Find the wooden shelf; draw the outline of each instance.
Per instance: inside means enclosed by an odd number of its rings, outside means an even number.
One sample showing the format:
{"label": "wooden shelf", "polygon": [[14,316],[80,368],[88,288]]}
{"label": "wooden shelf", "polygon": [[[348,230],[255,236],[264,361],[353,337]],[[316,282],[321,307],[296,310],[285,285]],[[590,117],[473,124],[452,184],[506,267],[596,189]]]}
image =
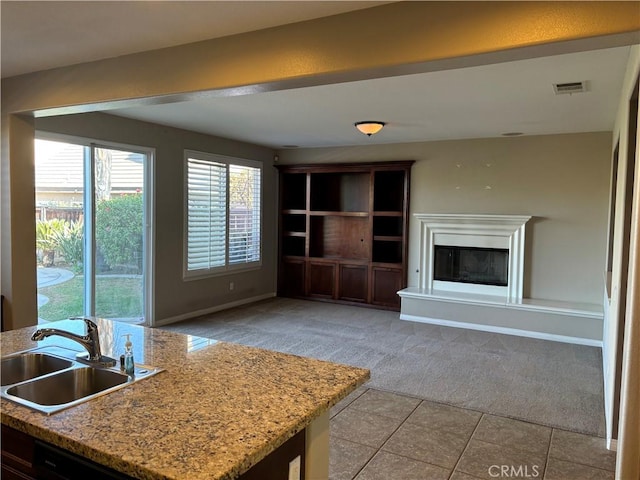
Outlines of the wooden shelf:
{"label": "wooden shelf", "polygon": [[374,235],[374,241],[398,242],[402,242],[403,238],[402,236],[390,236],[378,235]]}
{"label": "wooden shelf", "polygon": [[284,209],[280,212],[284,215],[293,214],[302,215],[306,215],[307,211],[308,210],[302,209]]}
{"label": "wooden shelf", "polygon": [[371,262],[371,266],[376,267],[386,268],[393,269],[400,269],[404,266],[403,265],[402,263],[395,263],[375,262]]}
{"label": "wooden shelf", "polygon": [[400,297],[395,293],[406,286],[410,171],[413,161],[364,164],[348,164],[276,166],[280,172],[280,265],[278,279],[278,291],[280,295],[400,310]]}
{"label": "wooden shelf", "polygon": [[387,217],[401,217],[403,216],[403,212],[401,211],[374,211],[372,216]]}
{"label": "wooden shelf", "polygon": [[369,263],[368,259],[359,259],[349,258],[334,256],[329,256],[319,257],[309,256],[310,259],[317,263],[324,263],[322,262],[331,263],[342,263],[346,262],[350,264],[357,265],[368,265]]}
{"label": "wooden shelf", "polygon": [[312,210],[308,213],[312,216],[330,216],[353,217],[368,217],[370,213],[366,212],[356,212],[334,211],[318,211]]}

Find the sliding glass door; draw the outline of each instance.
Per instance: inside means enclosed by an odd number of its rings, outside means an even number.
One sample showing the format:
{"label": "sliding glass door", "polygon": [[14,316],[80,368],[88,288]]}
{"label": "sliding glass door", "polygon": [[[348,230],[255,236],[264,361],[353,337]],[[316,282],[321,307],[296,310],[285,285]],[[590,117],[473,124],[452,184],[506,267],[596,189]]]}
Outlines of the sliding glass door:
{"label": "sliding glass door", "polygon": [[105,145],[67,143],[37,139],[36,144],[36,201],[39,322],[64,319],[76,315],[89,315],[135,323],[146,323],[149,313],[150,295],[148,267],[150,251],[148,190],[149,152]]}

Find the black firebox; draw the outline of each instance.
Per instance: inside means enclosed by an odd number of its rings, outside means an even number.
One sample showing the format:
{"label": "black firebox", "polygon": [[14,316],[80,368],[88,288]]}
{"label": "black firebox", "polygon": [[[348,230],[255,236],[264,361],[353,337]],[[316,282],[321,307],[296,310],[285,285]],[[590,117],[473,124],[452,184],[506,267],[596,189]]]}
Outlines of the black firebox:
{"label": "black firebox", "polygon": [[501,286],[508,286],[508,275],[509,249],[484,248],[449,246],[436,246],[434,260],[434,280],[488,285]]}

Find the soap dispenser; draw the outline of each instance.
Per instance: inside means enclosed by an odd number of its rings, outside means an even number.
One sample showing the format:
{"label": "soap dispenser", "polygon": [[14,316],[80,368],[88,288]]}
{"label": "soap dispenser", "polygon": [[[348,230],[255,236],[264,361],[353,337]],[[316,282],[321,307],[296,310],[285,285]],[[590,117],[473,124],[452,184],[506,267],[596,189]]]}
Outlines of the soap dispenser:
{"label": "soap dispenser", "polygon": [[126,374],[130,376],[134,376],[135,372],[134,355],[133,357],[132,344],[130,338],[131,334],[122,335],[127,338],[125,343],[124,364],[124,370]]}

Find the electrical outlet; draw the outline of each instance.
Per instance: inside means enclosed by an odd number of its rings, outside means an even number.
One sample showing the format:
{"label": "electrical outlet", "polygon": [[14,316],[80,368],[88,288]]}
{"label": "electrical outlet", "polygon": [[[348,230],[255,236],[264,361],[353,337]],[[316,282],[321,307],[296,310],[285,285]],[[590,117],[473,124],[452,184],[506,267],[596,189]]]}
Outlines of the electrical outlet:
{"label": "electrical outlet", "polygon": [[232,291],[233,291],[235,286],[234,283],[235,282],[229,282],[229,290]]}
{"label": "electrical outlet", "polygon": [[289,471],[288,480],[301,480],[301,458],[299,454],[297,457],[292,460],[289,464]]}

